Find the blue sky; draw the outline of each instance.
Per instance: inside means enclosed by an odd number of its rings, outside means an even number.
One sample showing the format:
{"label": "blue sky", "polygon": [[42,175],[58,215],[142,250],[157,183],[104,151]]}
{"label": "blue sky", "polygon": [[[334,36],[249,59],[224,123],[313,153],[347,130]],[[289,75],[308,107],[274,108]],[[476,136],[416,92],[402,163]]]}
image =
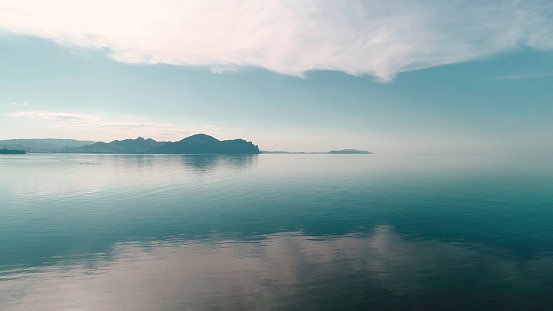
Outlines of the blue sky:
{"label": "blue sky", "polygon": [[553,152],[553,1],[392,1],[232,1],[111,1],[0,1],[0,139],[21,138],[70,138],[108,141],[142,136],[162,140],[178,140],[195,133],[208,133],[220,139],[242,138],[255,142],[263,150],[318,151],[347,148],[365,149],[380,153],[450,153]]}

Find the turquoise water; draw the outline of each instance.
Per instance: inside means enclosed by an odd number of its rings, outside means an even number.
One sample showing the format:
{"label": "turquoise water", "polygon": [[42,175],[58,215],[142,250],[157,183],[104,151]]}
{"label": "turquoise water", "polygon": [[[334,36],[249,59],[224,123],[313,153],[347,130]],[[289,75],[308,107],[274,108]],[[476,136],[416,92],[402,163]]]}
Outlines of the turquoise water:
{"label": "turquoise water", "polygon": [[0,156],[0,310],[393,310],[466,310],[485,309],[508,310],[549,310],[553,308],[553,158],[476,155],[269,155],[237,156],[27,154]]}

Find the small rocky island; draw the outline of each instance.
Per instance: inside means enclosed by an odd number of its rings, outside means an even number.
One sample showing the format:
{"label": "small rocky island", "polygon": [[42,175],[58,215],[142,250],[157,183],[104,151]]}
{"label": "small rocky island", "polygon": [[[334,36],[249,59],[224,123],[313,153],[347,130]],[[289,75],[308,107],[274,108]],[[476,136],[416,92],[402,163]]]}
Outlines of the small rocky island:
{"label": "small rocky island", "polygon": [[4,149],[0,149],[0,154],[25,154],[27,153],[23,150],[19,150],[5,149]]}
{"label": "small rocky island", "polygon": [[373,154],[375,153],[364,150],[348,149],[344,149],[342,150],[334,150],[326,152],[299,152],[279,151],[261,151],[261,153],[266,154]]}
{"label": "small rocky island", "polygon": [[364,150],[348,149],[345,149],[341,150],[334,150],[327,152],[330,154],[372,154],[374,153]]}

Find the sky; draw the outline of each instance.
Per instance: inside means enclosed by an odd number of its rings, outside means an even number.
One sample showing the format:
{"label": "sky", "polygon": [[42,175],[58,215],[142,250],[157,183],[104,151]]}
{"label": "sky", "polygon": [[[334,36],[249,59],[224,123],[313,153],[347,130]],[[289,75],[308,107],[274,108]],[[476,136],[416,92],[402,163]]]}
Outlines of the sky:
{"label": "sky", "polygon": [[241,1],[233,0],[209,1],[164,0],[148,1],[0,0],[0,139],[27,138],[68,138],[99,141],[142,137],[165,141],[175,141],[196,133],[205,133],[220,139],[242,138],[255,143],[263,150],[314,151],[353,148],[384,154],[517,153],[553,153],[553,0],[452,1],[368,0]]}

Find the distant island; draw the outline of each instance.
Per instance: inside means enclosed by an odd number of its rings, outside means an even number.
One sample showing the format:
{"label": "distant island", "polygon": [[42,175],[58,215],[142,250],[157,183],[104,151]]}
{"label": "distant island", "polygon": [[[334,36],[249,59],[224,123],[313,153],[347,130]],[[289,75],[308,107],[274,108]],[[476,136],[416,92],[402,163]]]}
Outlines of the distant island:
{"label": "distant island", "polygon": [[365,150],[348,149],[344,149],[342,150],[334,150],[327,152],[330,154],[374,154],[370,152]]}
{"label": "distant island", "polygon": [[364,150],[348,149],[344,149],[342,150],[334,150],[327,152],[299,152],[279,151],[261,151],[262,154],[374,154],[374,153]]}
{"label": "distant island", "polygon": [[0,154],[25,154],[27,153],[23,150],[19,150],[5,149],[4,149],[0,149]]}

